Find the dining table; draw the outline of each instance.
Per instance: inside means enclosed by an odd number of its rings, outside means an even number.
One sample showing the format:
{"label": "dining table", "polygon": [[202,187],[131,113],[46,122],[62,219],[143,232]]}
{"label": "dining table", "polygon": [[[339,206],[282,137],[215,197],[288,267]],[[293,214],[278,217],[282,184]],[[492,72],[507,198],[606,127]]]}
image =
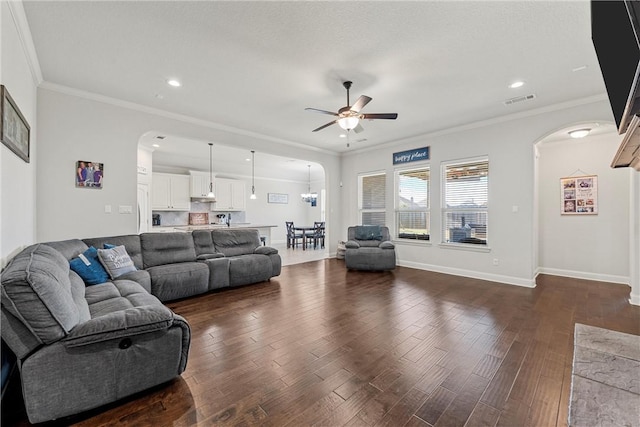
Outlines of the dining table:
{"label": "dining table", "polygon": [[313,236],[313,235],[315,228],[312,224],[311,226],[293,226],[294,232],[298,231],[302,232],[303,239],[302,240],[302,249],[306,251],[307,243],[307,237],[309,236]]}

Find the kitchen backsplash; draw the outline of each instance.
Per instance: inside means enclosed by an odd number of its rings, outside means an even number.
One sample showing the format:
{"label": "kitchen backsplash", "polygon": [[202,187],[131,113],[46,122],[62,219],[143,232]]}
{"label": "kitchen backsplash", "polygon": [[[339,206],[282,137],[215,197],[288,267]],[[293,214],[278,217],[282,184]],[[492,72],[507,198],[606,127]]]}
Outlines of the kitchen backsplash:
{"label": "kitchen backsplash", "polygon": [[[188,225],[189,217],[189,212],[181,211],[158,211],[154,210],[152,213],[161,215],[161,226],[177,226]],[[210,203],[195,202],[191,202],[190,207],[190,212],[194,213],[205,212],[209,212],[209,223],[217,223],[218,218],[215,216],[223,212],[210,212]],[[239,211],[237,212],[231,212],[231,223],[245,222],[245,211]]]}

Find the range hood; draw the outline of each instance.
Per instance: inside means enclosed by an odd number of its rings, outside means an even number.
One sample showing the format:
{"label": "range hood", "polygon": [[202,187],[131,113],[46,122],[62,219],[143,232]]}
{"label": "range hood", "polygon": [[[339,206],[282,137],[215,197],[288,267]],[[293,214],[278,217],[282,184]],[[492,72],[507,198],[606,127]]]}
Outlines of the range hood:
{"label": "range hood", "polygon": [[640,117],[636,115],[631,121],[624,135],[624,137],[618,150],[610,166],[614,168],[625,167],[631,167],[640,172]]}
{"label": "range hood", "polygon": [[216,201],[215,197],[208,197],[204,195],[203,196],[197,197],[191,196],[191,201],[198,202],[214,202]]}

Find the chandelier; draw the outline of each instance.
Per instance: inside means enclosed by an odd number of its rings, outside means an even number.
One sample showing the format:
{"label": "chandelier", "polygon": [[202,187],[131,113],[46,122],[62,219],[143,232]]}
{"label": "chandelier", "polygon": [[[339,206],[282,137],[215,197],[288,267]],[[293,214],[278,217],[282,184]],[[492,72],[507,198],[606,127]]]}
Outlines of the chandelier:
{"label": "chandelier", "polygon": [[303,202],[307,202],[312,204],[316,204],[315,203],[317,199],[317,193],[312,193],[311,190],[311,184],[310,171],[311,165],[308,165],[308,189],[307,193],[302,193],[301,196]]}

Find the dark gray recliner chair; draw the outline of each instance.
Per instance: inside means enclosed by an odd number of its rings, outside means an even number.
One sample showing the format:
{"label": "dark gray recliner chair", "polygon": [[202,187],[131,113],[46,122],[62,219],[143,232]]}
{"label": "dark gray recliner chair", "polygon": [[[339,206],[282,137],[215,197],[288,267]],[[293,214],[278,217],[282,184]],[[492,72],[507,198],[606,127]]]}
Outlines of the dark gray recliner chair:
{"label": "dark gray recliner chair", "polygon": [[396,265],[395,245],[390,241],[390,236],[388,227],[384,226],[364,226],[352,226],[348,228],[348,240],[346,243],[345,262],[347,269],[381,271],[394,269]]}
{"label": "dark gray recliner chair", "polygon": [[139,284],[131,280],[117,279],[93,286],[86,286],[82,279],[69,267],[69,258],[87,249],[86,244],[78,239],[50,244],[34,244],[18,254],[1,273],[1,320],[2,338],[17,356],[25,405],[29,421],[34,423],[52,420],[95,408],[168,381],[182,373],[186,366],[190,341],[190,329],[186,320],[171,311]]}

